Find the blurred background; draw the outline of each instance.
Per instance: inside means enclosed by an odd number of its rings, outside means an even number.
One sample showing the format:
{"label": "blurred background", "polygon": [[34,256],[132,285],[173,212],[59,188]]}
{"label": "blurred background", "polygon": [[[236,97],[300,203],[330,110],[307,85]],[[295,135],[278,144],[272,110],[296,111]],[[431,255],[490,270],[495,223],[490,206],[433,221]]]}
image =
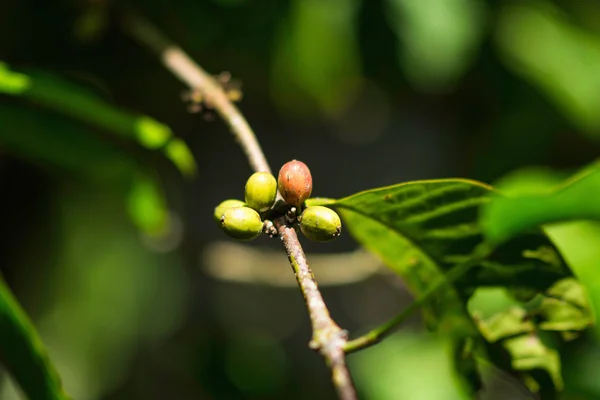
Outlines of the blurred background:
{"label": "blurred background", "polygon": [[[175,0],[121,1],[99,0],[2,0],[0,8],[0,270],[38,328],[74,399],[334,399],[335,395],[321,358],[307,348],[311,327],[280,242],[259,238],[250,245],[230,241],[212,221],[213,207],[226,198],[241,198],[250,167],[224,124],[210,112],[191,113],[182,97],[186,88],[163,67],[158,59],[129,36],[121,18],[125,6],[147,19],[214,75],[227,70],[244,92],[240,107],[253,127],[274,170],[295,157],[311,166],[315,196],[340,197],[370,188],[416,179],[467,177],[490,183],[523,168],[545,166],[568,173],[596,159],[600,145],[600,2],[590,0],[522,1],[462,0]],[[347,234],[333,243],[305,246],[334,318],[354,336],[364,332],[401,310],[412,300],[401,281],[360,250]],[[444,399],[445,382],[453,379],[448,345],[422,333],[417,315],[406,328],[377,347],[348,357],[359,392],[366,399]],[[594,375],[600,347],[586,335],[563,348],[564,399],[600,399],[600,385]],[[529,398],[518,384],[491,370],[485,399]],[[19,390],[2,374],[0,399],[20,399]]]}

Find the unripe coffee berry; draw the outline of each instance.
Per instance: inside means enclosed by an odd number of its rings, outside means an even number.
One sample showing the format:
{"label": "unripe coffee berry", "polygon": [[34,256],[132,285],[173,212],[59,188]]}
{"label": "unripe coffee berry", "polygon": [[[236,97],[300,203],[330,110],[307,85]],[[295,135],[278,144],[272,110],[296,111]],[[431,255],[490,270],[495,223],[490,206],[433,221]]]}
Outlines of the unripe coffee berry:
{"label": "unripe coffee berry", "polygon": [[321,206],[315,206],[306,208],[299,219],[301,231],[308,239],[321,242],[333,240],[341,234],[341,221],[339,215],[333,210],[329,208]]}
{"label": "unripe coffee berry", "polygon": [[214,213],[214,218],[216,222],[220,225],[221,223],[221,218],[225,212],[227,210],[231,208],[238,207],[242,207],[246,205],[243,201],[235,199],[229,199],[222,202],[215,208]]}
{"label": "unripe coffee berry", "polygon": [[263,212],[269,210],[275,201],[277,190],[277,182],[272,174],[265,172],[255,172],[248,180],[245,187],[245,200],[247,205],[259,212]]}
{"label": "unripe coffee berry", "polygon": [[261,234],[263,227],[263,223],[257,211],[248,207],[234,207],[226,210],[221,218],[221,226],[226,234],[234,238],[242,240],[250,240],[255,238]]}
{"label": "unripe coffee berry", "polygon": [[312,177],[307,165],[300,161],[294,160],[283,165],[279,172],[278,179],[278,189],[286,203],[298,207],[302,205],[310,196],[312,192]]}

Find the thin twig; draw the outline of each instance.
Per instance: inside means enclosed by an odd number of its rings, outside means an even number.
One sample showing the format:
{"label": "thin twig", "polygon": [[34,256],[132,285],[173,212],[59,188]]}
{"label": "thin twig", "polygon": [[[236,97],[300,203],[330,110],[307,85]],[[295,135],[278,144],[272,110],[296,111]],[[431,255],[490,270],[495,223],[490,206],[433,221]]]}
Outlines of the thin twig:
{"label": "thin twig", "polygon": [[[193,90],[199,90],[203,96],[228,124],[233,134],[243,149],[253,170],[258,171],[270,172],[269,166],[258,142],[248,123],[240,112],[231,102],[221,86],[178,47],[171,43],[150,24],[134,14],[128,14],[123,20],[125,28],[134,38],[155,52],[162,60],[165,67]],[[310,317],[313,333],[309,346],[320,353],[324,358],[331,371],[332,381],[340,399],[345,400],[355,400],[357,397],[350,373],[347,367],[343,348],[347,340],[347,332],[339,327],[332,319],[309,266],[295,230],[280,219],[275,224],[287,252],[290,263],[294,271],[305,301]]]}
{"label": "thin twig", "polygon": [[465,262],[454,267],[438,281],[427,289],[428,290],[416,300],[394,317],[388,321],[367,333],[355,339],[348,341],[344,346],[345,353],[349,354],[363,349],[378,343],[384,338],[388,336],[414,312],[420,307],[428,302],[443,289],[458,279],[466,273],[473,267],[479,264],[484,257],[491,253],[492,248],[487,246],[481,246],[476,252],[476,256]]}
{"label": "thin twig", "polygon": [[160,58],[164,66],[175,76],[193,90],[198,90],[201,94],[207,105],[214,109],[229,126],[234,136],[243,150],[253,170],[259,172],[272,172],[258,141],[250,126],[237,107],[232,103],[220,84],[208,73],[196,63],[178,46],[173,43],[146,20],[132,12],[127,12],[122,19],[124,28],[133,38],[152,51]]}
{"label": "thin twig", "polygon": [[313,349],[319,351],[326,361],[331,370],[332,380],[340,398],[345,400],[356,399],[356,395],[352,379],[346,364],[344,349],[347,339],[347,332],[339,327],[332,319],[318,287],[314,276],[309,266],[295,230],[291,227],[286,225],[282,219],[275,223],[286,249],[290,263],[294,271],[298,284],[302,291],[311,321],[313,335],[309,345]]}

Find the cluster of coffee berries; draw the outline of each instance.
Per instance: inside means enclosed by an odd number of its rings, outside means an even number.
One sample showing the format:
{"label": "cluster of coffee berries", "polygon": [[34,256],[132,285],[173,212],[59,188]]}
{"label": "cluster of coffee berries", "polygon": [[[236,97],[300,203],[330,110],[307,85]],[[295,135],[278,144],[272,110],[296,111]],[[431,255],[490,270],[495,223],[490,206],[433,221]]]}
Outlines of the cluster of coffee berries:
{"label": "cluster of coffee berries", "polygon": [[[263,172],[254,173],[248,180],[245,187],[245,202],[238,200],[225,200],[215,208],[214,218],[228,236],[242,240],[252,240],[264,232],[273,237],[275,233],[273,224],[267,217],[273,219],[285,216],[288,222],[292,224],[298,224],[303,234],[309,239],[316,241],[327,241],[335,239],[341,232],[341,220],[337,213],[329,208],[321,206],[304,207],[304,203],[310,196],[312,192],[312,177],[308,168],[305,164],[296,159],[285,164],[279,172],[277,182],[271,173]],[[274,208],[278,189],[285,207]],[[300,211],[300,216],[296,217]]]}

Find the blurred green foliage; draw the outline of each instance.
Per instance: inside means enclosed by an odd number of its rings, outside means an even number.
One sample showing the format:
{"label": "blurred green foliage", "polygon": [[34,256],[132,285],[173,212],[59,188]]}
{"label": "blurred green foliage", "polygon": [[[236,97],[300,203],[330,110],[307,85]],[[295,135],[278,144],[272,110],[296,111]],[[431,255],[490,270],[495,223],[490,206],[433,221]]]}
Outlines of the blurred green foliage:
{"label": "blurred green foliage", "polygon": [[539,87],[566,115],[586,133],[596,137],[600,124],[597,110],[600,105],[600,81],[596,72],[600,66],[600,43],[597,36],[573,24],[561,10],[549,2],[532,2],[524,4],[510,4],[500,13],[496,37],[500,51],[507,65]]}
{"label": "blurred green foliage", "polygon": [[[425,323],[430,330],[440,332],[454,338],[455,351],[463,355],[456,357],[457,369],[473,381],[474,389],[479,389],[479,382],[474,376],[476,350],[491,346],[499,339],[505,339],[503,345],[510,355],[511,362],[507,366],[503,357],[491,354],[489,358],[498,368],[518,371],[541,370],[548,371],[552,388],[544,387],[545,383],[527,374],[521,377],[532,392],[547,395],[563,389],[560,359],[557,351],[544,345],[536,331],[580,332],[590,326],[589,307],[581,290],[575,308],[563,301],[556,303],[554,297],[561,298],[569,286],[561,285],[562,290],[554,289],[561,278],[570,277],[571,273],[553,245],[539,230],[511,236],[511,240],[499,247],[488,250],[478,219],[479,206],[487,207],[494,194],[490,187],[468,180],[444,180],[411,182],[379,189],[371,189],[329,204],[340,210],[351,234],[368,249],[379,255],[389,267],[401,276],[416,296],[423,296],[437,279],[449,279],[453,271],[472,260],[474,264],[467,273],[452,282],[424,307]],[[468,307],[476,323],[469,317],[464,299],[469,299],[474,288],[491,287],[510,289],[518,299],[519,293],[547,293],[554,298],[534,300],[541,303],[536,311],[546,318],[534,322],[528,313],[514,307],[496,312],[487,321],[478,318],[480,303],[496,302],[506,303],[508,299],[482,301],[480,296],[474,296]],[[488,226],[494,226],[503,223],[496,221]],[[573,280],[571,286],[580,284]],[[479,332],[473,326],[478,324]]]}
{"label": "blurred green foliage", "polygon": [[529,169],[514,172],[499,182],[498,187],[505,192],[508,197],[498,196],[482,210],[482,224],[490,240],[502,240],[538,225],[547,225],[545,229],[556,244],[576,275],[585,286],[596,315],[600,309],[600,284],[597,273],[596,243],[598,226],[599,206],[597,201],[599,185],[597,163],[594,163],[563,182],[564,173],[549,170]]}
{"label": "blurred green foliage", "polygon": [[33,325],[3,280],[0,280],[0,344],[3,364],[8,368],[25,392],[30,398],[66,400],[68,398],[64,392],[60,378],[57,372],[49,361],[47,352]]}
{"label": "blurred green foliage", "polygon": [[356,379],[359,385],[364,387],[365,398],[388,400],[407,398],[418,400],[441,399],[458,400],[471,398],[464,393],[460,380],[453,367],[454,361],[453,346],[450,340],[433,336],[412,333],[408,332],[392,336],[369,352],[360,353],[350,366],[356,366]]}
{"label": "blurred green foliage", "polygon": [[285,110],[293,115],[306,115],[306,110],[317,105],[317,111],[330,116],[338,114],[349,105],[356,90],[357,79],[360,75],[360,64],[354,23],[360,2],[353,0],[336,0],[325,2],[314,0],[294,0],[291,5],[291,11],[288,18],[281,22],[276,51],[273,62],[273,92],[277,102]]}
{"label": "blurred green foliage", "polygon": [[486,4],[478,0],[428,0],[417,2],[406,0],[388,0],[390,24],[398,36],[398,53],[402,55],[400,63],[408,79],[420,90],[436,92],[451,89],[470,66],[477,49],[481,42],[486,24]]}

